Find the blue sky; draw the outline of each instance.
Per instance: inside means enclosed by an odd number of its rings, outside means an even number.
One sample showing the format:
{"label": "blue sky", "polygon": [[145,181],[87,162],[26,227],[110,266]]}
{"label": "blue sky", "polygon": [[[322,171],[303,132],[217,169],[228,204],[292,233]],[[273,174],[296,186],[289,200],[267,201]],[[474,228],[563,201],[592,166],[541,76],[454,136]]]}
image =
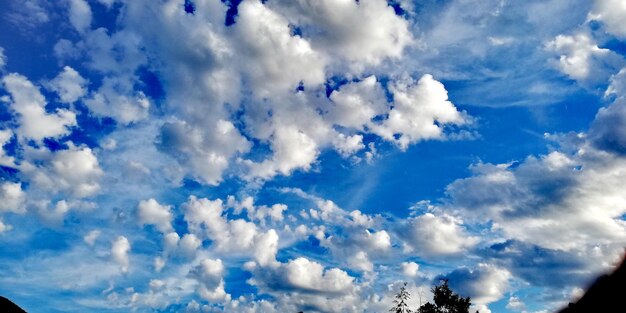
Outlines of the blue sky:
{"label": "blue sky", "polygon": [[551,312],[573,300],[599,274],[612,268],[626,245],[626,196],[621,189],[626,176],[626,11],[622,0],[566,1],[266,0],[158,0],[11,0],[0,3],[0,188],[0,293],[32,312],[385,312],[402,282],[408,282],[414,307],[430,299],[429,287],[440,278],[448,278],[453,289],[468,297],[480,312]]}

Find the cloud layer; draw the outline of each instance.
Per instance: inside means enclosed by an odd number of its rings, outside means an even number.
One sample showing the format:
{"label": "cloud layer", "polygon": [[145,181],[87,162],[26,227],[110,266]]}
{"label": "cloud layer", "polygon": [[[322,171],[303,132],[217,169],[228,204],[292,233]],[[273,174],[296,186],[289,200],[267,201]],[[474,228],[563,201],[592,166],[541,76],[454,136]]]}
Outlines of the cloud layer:
{"label": "cloud layer", "polygon": [[447,3],[374,0],[217,1],[70,0],[57,3],[9,1],[0,24],[11,32],[0,44],[0,286],[16,286],[5,292],[35,312],[43,307],[31,294],[61,311],[137,312],[376,312],[388,310],[401,282],[407,280],[413,306],[429,299],[429,287],[443,277],[480,310],[538,311],[555,309],[600,272],[611,267],[626,245],[626,200],[621,186],[626,177],[626,66],[624,49],[626,10],[619,0],[600,0],[575,4],[563,0],[517,2],[456,0]]}

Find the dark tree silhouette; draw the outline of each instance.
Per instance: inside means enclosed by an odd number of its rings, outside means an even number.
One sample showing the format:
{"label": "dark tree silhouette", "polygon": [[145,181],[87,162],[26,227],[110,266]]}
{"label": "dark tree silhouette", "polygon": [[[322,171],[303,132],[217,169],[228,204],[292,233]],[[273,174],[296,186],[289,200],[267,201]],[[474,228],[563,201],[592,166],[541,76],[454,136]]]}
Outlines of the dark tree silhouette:
{"label": "dark tree silhouette", "polygon": [[441,279],[439,285],[434,286],[431,290],[433,293],[434,304],[429,302],[421,306],[417,311],[417,313],[469,313],[469,308],[471,304],[470,297],[461,297],[449,288],[447,279]]}
{"label": "dark tree silhouette", "polygon": [[407,302],[410,298],[410,294],[409,293],[406,289],[407,283],[405,282],[398,293],[394,296],[394,305],[389,311],[393,313],[413,313],[413,311],[409,309]]}

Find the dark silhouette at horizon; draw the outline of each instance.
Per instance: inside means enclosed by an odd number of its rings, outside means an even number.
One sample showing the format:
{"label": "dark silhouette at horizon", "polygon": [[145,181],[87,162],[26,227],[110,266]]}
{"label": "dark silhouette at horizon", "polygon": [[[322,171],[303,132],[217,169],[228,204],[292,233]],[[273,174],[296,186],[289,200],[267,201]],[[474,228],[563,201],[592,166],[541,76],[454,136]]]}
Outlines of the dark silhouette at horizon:
{"label": "dark silhouette at horizon", "polygon": [[21,308],[10,300],[2,296],[0,296],[0,312],[5,313],[26,313],[26,311]]}
{"label": "dark silhouette at horizon", "polygon": [[579,300],[574,303],[570,303],[568,307],[559,311],[559,313],[579,313],[602,312],[611,313],[626,312],[626,255],[620,265],[610,274],[601,275],[587,290],[583,296]]}

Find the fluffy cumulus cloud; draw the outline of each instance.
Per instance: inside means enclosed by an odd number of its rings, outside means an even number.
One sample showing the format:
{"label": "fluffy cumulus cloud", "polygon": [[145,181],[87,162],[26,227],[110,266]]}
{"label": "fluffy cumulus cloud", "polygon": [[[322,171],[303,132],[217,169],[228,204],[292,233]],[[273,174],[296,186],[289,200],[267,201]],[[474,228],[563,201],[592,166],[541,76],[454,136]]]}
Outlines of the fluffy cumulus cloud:
{"label": "fluffy cumulus cloud", "polygon": [[373,131],[386,139],[394,142],[404,150],[410,144],[423,139],[443,138],[443,125],[468,123],[468,119],[448,100],[448,94],[443,84],[436,80],[430,75],[425,75],[416,82],[411,79],[398,81],[392,88],[394,99],[394,106],[388,113],[388,119],[384,121],[382,125],[373,125]]}
{"label": "fluffy cumulus cloud", "polygon": [[401,265],[402,273],[407,276],[410,277],[415,277],[418,273],[419,269],[419,265],[417,263],[413,262],[403,262]]}
{"label": "fluffy cumulus cloud", "polygon": [[[474,168],[475,176],[457,181],[448,187],[448,191],[457,207],[467,216],[493,222],[494,229],[500,230],[512,238],[517,238],[546,248],[567,250],[576,249],[586,249],[598,245],[618,245],[625,240],[626,230],[620,218],[623,214],[624,207],[619,204],[622,200],[617,182],[621,180],[623,160],[590,149],[567,155],[556,151],[540,158],[530,157],[516,168],[506,164],[495,165],[487,164],[478,165]],[[604,159],[600,163],[597,158]]]}
{"label": "fluffy cumulus cloud", "polygon": [[596,0],[594,3],[594,7],[588,16],[592,19],[600,21],[605,25],[606,31],[615,35],[621,38],[626,38],[626,22],[624,22],[626,17],[626,7],[623,2],[616,0]]}
{"label": "fluffy cumulus cloud", "polygon": [[[375,133],[391,141],[398,132],[402,137],[398,142],[403,148],[422,139],[443,138],[443,124],[463,124],[465,118],[447,110],[457,111],[444,95],[409,94],[402,109],[393,110],[393,120],[387,125],[377,125],[377,131],[363,128],[377,115],[385,114],[394,106],[381,97],[382,89],[373,77],[367,78],[360,89],[348,88],[343,94],[358,92],[365,88],[372,88],[377,99],[367,99],[368,104],[348,103],[345,96],[332,96],[339,102],[335,110],[328,100],[319,97],[324,82],[331,74],[327,69],[331,59],[346,60],[354,65],[377,64],[386,59],[400,57],[413,40],[408,27],[408,22],[383,1],[324,3],[306,2],[271,4],[254,1],[242,1],[237,7],[234,24],[224,27],[223,5],[215,2],[193,3],[195,10],[193,15],[186,14],[172,3],[161,4],[158,10],[148,10],[143,2],[128,3],[128,19],[122,22],[129,28],[144,35],[141,39],[124,30],[108,36],[100,28],[89,34],[82,44],[91,48],[92,66],[103,71],[109,71],[118,63],[121,68],[136,69],[146,62],[135,55],[144,48],[164,51],[151,57],[164,60],[156,63],[165,80],[173,83],[165,86],[167,108],[175,117],[164,124],[159,139],[162,150],[173,155],[189,175],[211,184],[218,184],[234,161],[242,159],[247,177],[267,179],[277,175],[288,175],[297,169],[308,171],[325,148],[333,147],[346,157],[355,154],[365,147],[362,131]],[[139,105],[134,107],[132,97],[140,99],[142,95],[132,95],[129,88],[138,77],[127,70],[122,76],[112,80],[106,78],[97,92],[85,101],[93,113],[100,116],[111,116],[124,123],[133,122],[146,117]],[[260,162],[240,157],[254,149],[250,137],[270,145],[273,154]],[[232,121],[232,111],[244,104],[244,118],[240,121]],[[118,46],[124,52],[118,60],[108,57],[107,52]],[[187,36],[185,45],[169,46],[170,39]],[[365,110],[359,117],[353,118],[349,108],[356,105]],[[191,90],[185,86],[199,82],[202,87]],[[441,94],[443,87],[435,84],[433,91]],[[353,20],[356,26],[346,26],[344,20]],[[130,104],[120,109],[108,109],[124,103]],[[409,107],[423,106],[422,114]],[[417,118],[421,119],[408,125],[408,119]],[[341,127],[348,127],[355,130],[337,131]],[[247,94],[251,96],[241,104],[242,97]],[[297,95],[292,94],[299,88],[304,88]],[[146,16],[150,12],[156,12],[157,16]],[[362,105],[377,107],[373,111]],[[137,112],[128,117],[118,115]],[[150,22],[137,24],[136,19]],[[330,42],[328,36],[339,36]],[[116,100],[116,94],[125,98]],[[372,27],[378,31],[366,31]],[[398,89],[399,94],[407,91]]]}
{"label": "fluffy cumulus cloud", "polygon": [[145,224],[151,224],[156,226],[158,230],[164,233],[168,232],[172,230],[171,222],[173,217],[170,211],[170,206],[164,205],[159,204],[156,200],[151,198],[151,199],[141,201],[138,206],[138,215],[140,223]]}
{"label": "fluffy cumulus cloud", "polygon": [[83,237],[84,242],[91,246],[93,246],[98,238],[101,234],[101,231],[99,230],[93,230],[91,231]]}
{"label": "fluffy cumulus cloud", "polygon": [[338,309],[349,312],[356,312],[354,278],[344,271],[337,268],[326,269],[319,263],[300,257],[267,269],[257,268],[252,268],[253,276],[251,283],[265,292],[276,296],[281,306],[286,309],[290,308],[307,307],[315,311],[327,312]]}
{"label": "fluffy cumulus cloud", "polygon": [[343,156],[355,155],[366,147],[363,141],[364,135],[373,134],[404,149],[417,142],[430,139],[447,139],[445,129],[450,126],[462,126],[470,123],[471,119],[458,109],[450,102],[444,85],[428,74],[416,81],[409,77],[398,78],[390,88],[394,100],[389,104],[380,83],[374,75],[345,85],[331,93],[328,100],[313,99],[302,94],[284,99],[295,103],[278,105],[271,111],[272,117],[252,120],[256,133],[261,135],[260,139],[268,140],[273,153],[272,157],[260,162],[244,161],[251,169],[250,177],[270,178],[278,174],[288,175],[297,169],[308,171],[317,160],[324,148],[332,146]]}
{"label": "fluffy cumulus cloud", "polygon": [[25,194],[22,189],[20,183],[3,183],[0,187],[0,234],[6,231],[11,230],[12,226],[3,222],[2,219],[2,215],[9,212],[21,214],[25,213]]}
{"label": "fluffy cumulus cloud", "polygon": [[243,137],[235,127],[232,122],[225,120],[217,120],[212,127],[201,129],[193,126],[183,121],[173,121],[164,125],[159,136],[159,144],[162,149],[174,155],[193,173],[192,176],[203,182],[214,185],[219,184],[222,180],[223,172],[228,168],[232,156],[238,153],[248,152],[250,146],[249,142]]}
{"label": "fluffy cumulus cloud", "polygon": [[324,62],[321,54],[313,50],[309,42],[299,36],[292,36],[289,27],[289,23],[285,17],[270,9],[259,1],[244,1],[239,7],[237,23],[235,27],[241,37],[242,52],[249,54],[250,59],[254,61],[247,65],[246,75],[249,75],[250,82],[259,96],[265,96],[274,91],[284,91],[297,88],[299,81],[309,86],[324,82]]}
{"label": "fluffy cumulus cloud", "polygon": [[93,93],[89,98],[84,101],[94,115],[100,117],[111,117],[122,123],[128,124],[139,120],[146,119],[150,105],[150,101],[146,97],[144,93],[139,91],[127,95],[128,87],[111,80],[105,80],[97,92]]}
{"label": "fluffy cumulus cloud", "polygon": [[128,272],[130,264],[129,254],[131,247],[129,240],[123,236],[118,236],[113,242],[111,248],[111,256],[114,262],[115,262],[119,265],[121,272],[125,273]]}
{"label": "fluffy cumulus cloud", "polygon": [[486,264],[479,264],[476,268],[471,269],[467,268],[461,268],[453,271],[445,275],[445,278],[449,280],[450,287],[461,295],[471,297],[473,305],[480,309],[480,312],[491,312],[486,305],[501,299],[506,292],[510,274],[507,270],[498,268],[494,266]]}
{"label": "fluffy cumulus cloud", "polygon": [[3,212],[23,213],[25,209],[24,205],[25,201],[25,194],[22,188],[20,183],[11,183],[7,182],[0,185],[0,199],[2,200],[0,206],[0,212],[5,213]]}
{"label": "fluffy cumulus cloud", "polygon": [[[100,189],[99,178],[103,173],[99,165],[99,162],[93,151],[87,147],[80,147],[70,146],[69,149],[62,150],[53,153],[44,151],[40,153],[41,159],[31,160],[36,163],[26,162],[21,166],[21,170],[30,180],[35,186],[44,190],[54,192],[64,192],[75,198],[83,198],[92,196],[98,193]],[[43,166],[37,166],[38,162],[45,162]]]}
{"label": "fluffy cumulus cloud", "polygon": [[336,124],[345,127],[360,129],[369,124],[374,117],[382,114],[387,111],[387,102],[385,96],[384,91],[378,82],[376,76],[370,76],[357,83],[350,83],[333,92],[330,97],[334,105],[329,113],[330,119]]}
{"label": "fluffy cumulus cloud", "polygon": [[593,83],[605,83],[608,76],[623,64],[623,57],[616,53],[608,49],[599,48],[598,46],[588,34],[583,33],[579,33],[574,35],[559,35],[547,44],[546,48],[553,51],[559,55],[558,60],[554,60],[554,64],[559,70],[572,79],[583,82],[590,81]]}
{"label": "fluffy cumulus cloud", "polygon": [[60,74],[49,83],[49,88],[58,94],[61,102],[66,103],[73,103],[75,102],[86,94],[86,88],[87,80],[81,76],[78,72],[69,66],[65,66]]}
{"label": "fluffy cumulus cloud", "polygon": [[626,68],[622,68],[619,72],[611,76],[610,83],[605,93],[605,96],[609,96],[624,97],[626,94]]}
{"label": "fluffy cumulus cloud", "polygon": [[215,200],[211,200],[204,198],[199,199],[191,195],[188,201],[184,204],[185,218],[189,226],[190,231],[200,238],[206,238],[212,240],[215,249],[222,252],[252,255],[259,264],[264,265],[272,264],[276,262],[275,257],[278,247],[278,241],[279,237],[274,229],[270,229],[266,231],[259,230],[257,225],[243,219],[230,219],[225,215],[223,203],[220,199]]}
{"label": "fluffy cumulus cloud", "polygon": [[76,126],[76,114],[69,110],[59,108],[49,114],[46,109],[46,100],[37,87],[25,77],[21,75],[13,73],[7,75],[2,78],[3,87],[10,93],[11,97],[9,101],[9,105],[11,109],[18,117],[19,126],[16,131],[19,136],[28,139],[39,141],[45,138],[54,138],[70,134],[70,127]]}
{"label": "fluffy cumulus cloud", "polygon": [[382,257],[387,253],[391,251],[391,237],[384,229],[377,232],[371,232],[363,227],[352,225],[353,226],[346,225],[345,228],[350,230],[351,234],[343,236],[339,235],[332,235],[321,239],[321,245],[329,249],[335,257],[346,260],[346,265],[350,268],[365,272],[371,272],[374,268],[374,263],[371,261]]}
{"label": "fluffy cumulus cloud", "polygon": [[192,275],[196,276],[201,285],[199,292],[202,297],[211,301],[226,300],[231,297],[225,293],[223,276],[224,272],[224,265],[220,259],[213,260],[211,259],[205,259],[192,271]]}
{"label": "fluffy cumulus cloud", "polygon": [[0,130],[0,165],[9,167],[13,167],[16,165],[14,164],[15,158],[13,157],[6,154],[8,153],[4,150],[4,146],[8,144],[12,139],[13,135],[13,132],[9,129],[2,129],[4,130]]}
{"label": "fluffy cumulus cloud", "polygon": [[352,287],[352,283],[353,279],[344,271],[337,269],[329,269],[325,270],[323,266],[317,262],[313,262],[305,258],[298,258],[281,265],[277,272],[278,276],[276,281],[264,282],[269,283],[277,288],[291,287],[308,291],[335,293],[344,293],[349,292]]}
{"label": "fluffy cumulus cloud", "polygon": [[87,1],[81,0],[69,0],[69,18],[72,25],[78,32],[82,33],[86,31],[90,27],[92,19],[92,13],[89,5]]}
{"label": "fluffy cumulus cloud", "polygon": [[380,312],[389,310],[395,293],[406,280],[413,308],[431,297],[430,286],[445,277],[454,291],[472,298],[473,310],[519,312],[531,309],[555,310],[601,271],[609,269],[623,252],[626,241],[626,197],[622,189],[626,176],[626,72],[623,46],[625,9],[620,0],[598,0],[590,2],[470,0],[435,1],[337,0],[201,0],[117,0],[9,1],[1,16],[9,41],[0,41],[0,175],[0,292],[37,311],[39,304],[21,290],[33,290],[43,302],[62,311],[163,312]]}
{"label": "fluffy cumulus cloud", "polygon": [[441,256],[457,254],[462,252],[476,244],[478,242],[478,238],[467,235],[463,229],[462,221],[452,216],[445,214],[441,216],[436,216],[430,212],[414,218],[409,219],[408,223],[402,231],[405,240],[404,244],[407,251],[419,251],[420,254],[426,256]]}
{"label": "fluffy cumulus cloud", "polygon": [[397,58],[402,56],[403,50],[414,41],[409,29],[408,21],[397,15],[387,2],[380,0],[370,0],[357,2],[347,1],[336,2],[327,0],[321,1],[300,0],[298,1],[279,1],[270,5],[274,9],[285,12],[294,26],[301,28],[303,37],[310,37],[314,47],[332,55],[337,55],[352,61],[368,64],[376,64],[387,58]]}

